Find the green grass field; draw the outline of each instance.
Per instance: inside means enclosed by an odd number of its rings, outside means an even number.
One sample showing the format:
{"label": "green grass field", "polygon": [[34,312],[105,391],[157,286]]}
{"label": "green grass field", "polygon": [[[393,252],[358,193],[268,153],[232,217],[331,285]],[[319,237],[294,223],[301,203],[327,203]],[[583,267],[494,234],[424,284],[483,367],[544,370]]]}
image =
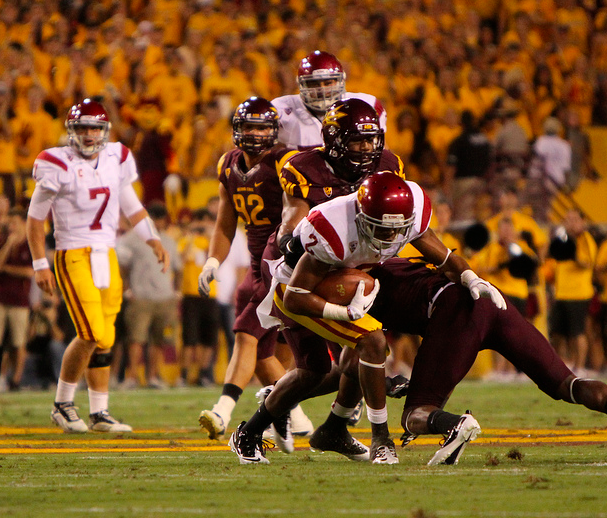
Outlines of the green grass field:
{"label": "green grass field", "polygon": [[[176,389],[164,392],[148,390],[112,393],[112,413],[134,426],[134,433],[67,435],[49,425],[53,393],[27,392],[0,395],[0,517],[62,517],[66,516],[111,517],[332,517],[392,516],[421,518],[438,517],[539,517],[574,518],[607,517],[607,416],[572,405],[553,401],[530,384],[503,385],[466,381],[458,387],[446,409],[458,413],[470,408],[483,428],[483,434],[468,446],[458,466],[426,467],[426,463],[438,447],[439,436],[420,438],[405,449],[397,448],[401,464],[389,466],[354,463],[336,454],[310,452],[304,439],[296,440],[297,450],[291,455],[269,450],[270,466],[241,466],[227,447],[227,440],[210,442],[197,426],[198,411],[214,404],[220,389]],[[235,410],[230,430],[256,410],[255,387],[246,390]],[[315,424],[323,422],[333,398],[326,396],[302,405]],[[395,439],[400,436],[401,400],[389,401],[390,425]],[[370,430],[366,417],[352,433],[369,445]],[[88,407],[84,390],[76,397],[85,415]]]}

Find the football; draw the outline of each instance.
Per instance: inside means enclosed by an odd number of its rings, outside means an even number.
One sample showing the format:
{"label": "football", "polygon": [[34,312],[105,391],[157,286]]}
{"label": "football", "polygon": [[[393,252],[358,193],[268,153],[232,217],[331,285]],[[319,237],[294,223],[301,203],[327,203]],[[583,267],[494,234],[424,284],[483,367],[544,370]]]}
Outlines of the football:
{"label": "football", "polygon": [[326,277],[316,286],[314,293],[331,303],[342,305],[348,305],[354,296],[360,280],[365,280],[365,295],[368,295],[372,290],[374,286],[374,278],[362,271],[354,268],[339,268],[328,273]]}

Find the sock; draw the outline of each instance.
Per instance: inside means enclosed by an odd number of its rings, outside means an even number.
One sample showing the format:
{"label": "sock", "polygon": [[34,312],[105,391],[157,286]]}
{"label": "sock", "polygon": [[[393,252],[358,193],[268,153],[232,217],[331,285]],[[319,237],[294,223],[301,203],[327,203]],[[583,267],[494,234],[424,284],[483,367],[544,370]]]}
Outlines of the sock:
{"label": "sock", "polygon": [[60,403],[69,402],[73,402],[75,394],[77,387],[78,383],[69,383],[59,379],[58,382],[55,400],[55,402]]}
{"label": "sock", "polygon": [[369,420],[372,424],[379,424],[387,422],[388,416],[387,407],[385,406],[381,409],[376,409],[370,408],[367,404],[367,416]]}
{"label": "sock", "polygon": [[338,417],[348,419],[352,416],[356,408],[348,408],[344,407],[335,401],[332,406],[331,413]]}
{"label": "sock", "polygon": [[347,429],[348,417],[342,417],[335,414],[332,410],[328,416],[323,426],[324,426],[334,431],[340,430]]}
{"label": "sock", "polygon": [[265,402],[261,404],[261,405],[253,416],[247,421],[242,430],[242,431],[256,435],[262,435],[265,429],[272,424],[274,418],[265,407]]}
{"label": "sock", "polygon": [[236,402],[238,401],[243,392],[243,389],[234,384],[228,383],[223,385],[222,391],[222,395],[228,396],[232,398]]}
{"label": "sock", "polygon": [[441,434],[445,435],[458,424],[461,417],[462,416],[453,414],[440,410],[431,411],[427,421],[428,430],[430,434]]}
{"label": "sock", "polygon": [[227,426],[231,418],[232,412],[237,402],[231,397],[226,395],[221,395],[217,403],[213,406],[212,411],[220,415],[224,422],[224,425]]}
{"label": "sock", "polygon": [[108,409],[109,397],[109,392],[102,392],[94,391],[88,388],[89,402],[89,414],[95,414]]}
{"label": "sock", "polygon": [[373,438],[384,437],[389,437],[389,431],[388,427],[387,422],[382,422],[384,423],[371,423],[372,435]]}

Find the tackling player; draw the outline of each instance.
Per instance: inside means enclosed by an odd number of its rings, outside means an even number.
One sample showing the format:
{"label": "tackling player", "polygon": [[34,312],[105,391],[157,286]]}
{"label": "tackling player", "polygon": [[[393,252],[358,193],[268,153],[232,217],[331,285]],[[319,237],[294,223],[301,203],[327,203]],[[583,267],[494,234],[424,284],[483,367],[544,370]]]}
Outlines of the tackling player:
{"label": "tackling player", "polygon": [[386,113],[381,103],[375,96],[364,93],[356,93],[346,92],[345,87],[346,74],[341,64],[334,55],[327,52],[317,50],[302,59],[298,69],[297,80],[300,93],[275,98],[272,102],[279,114],[279,129],[278,140],[288,148],[301,150],[324,145],[321,133],[323,119],[327,110],[335,101],[353,98],[361,99],[371,105],[378,112],[380,126],[385,132],[386,128]]}
{"label": "tackling player", "polygon": [[[104,107],[96,101],[86,99],[70,108],[66,121],[69,146],[50,148],[40,153],[34,163],[33,176],[36,182],[27,218],[27,236],[32,255],[36,283],[43,291],[52,294],[58,283],[78,334],[64,352],[51,420],[67,433],[85,433],[89,427],[78,415],[74,402],[77,384],[84,374],[87,382],[90,407],[90,430],[104,432],[130,432],[131,427],[116,420],[108,412],[111,351],[115,337],[115,319],[122,301],[122,283],[115,251],[116,235],[121,211],[125,214],[135,231],[152,249],[164,271],[168,269],[169,259],[152,222],[137,196],[132,184],[138,177],[132,152],[121,143],[109,143],[110,122]],[[52,210],[56,248],[53,274],[45,254],[45,221]]]}
{"label": "tackling player", "polygon": [[[301,242],[303,254],[296,263],[288,256],[272,265],[274,302],[285,327],[285,335],[296,356],[297,368],[281,378],[259,410],[248,422],[241,424],[231,437],[230,444],[242,463],[266,463],[260,434],[274,416],[280,416],[304,396],[317,388],[330,368],[331,358],[324,341],[303,340],[307,333],[298,334],[298,329],[306,329],[329,341],[353,348],[358,353],[360,360],[358,371],[372,426],[372,441],[370,460],[374,463],[397,463],[398,459],[388,431],[385,380],[385,362],[386,344],[381,322],[367,314],[379,289],[378,281],[370,294],[364,296],[364,284],[362,280],[350,304],[343,306],[330,303],[313,293],[314,289],[331,269],[342,267],[369,267],[394,257],[410,241],[427,260],[444,268],[468,288],[473,298],[488,297],[499,309],[506,309],[505,301],[497,289],[474,274],[465,260],[448,250],[429,228],[431,208],[429,199],[417,184],[406,181],[391,172],[381,172],[368,177],[356,192],[317,206],[296,227],[292,236]],[[327,441],[332,431],[318,427],[309,443],[316,448],[315,437],[323,435]],[[477,422],[470,415],[466,424],[471,435],[480,432]]]}
{"label": "tackling player", "polygon": [[480,349],[493,349],[502,355],[533,380],[541,390],[554,399],[583,405],[592,410],[607,413],[607,385],[597,380],[578,378],[565,364],[545,337],[509,303],[504,311],[499,311],[489,300],[472,301],[467,290],[430,265],[399,259],[392,259],[368,272],[380,282],[381,288],[369,313],[382,321],[384,328],[394,331],[421,335],[423,339],[415,360],[401,422],[404,429],[403,447],[420,434],[445,434],[446,440],[428,464],[456,464],[468,441],[474,438],[470,425],[472,418],[469,414],[455,415],[442,410],[453,390],[471,368]]}

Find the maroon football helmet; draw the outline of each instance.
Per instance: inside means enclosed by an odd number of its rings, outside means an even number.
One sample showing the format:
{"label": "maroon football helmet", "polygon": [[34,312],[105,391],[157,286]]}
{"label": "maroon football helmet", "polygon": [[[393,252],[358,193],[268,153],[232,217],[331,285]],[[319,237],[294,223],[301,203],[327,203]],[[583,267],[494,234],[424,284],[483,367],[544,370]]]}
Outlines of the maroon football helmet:
{"label": "maroon football helmet", "polygon": [[[374,108],[364,101],[354,98],[335,102],[326,113],[322,125],[322,132],[326,156],[333,166],[337,175],[351,182],[355,182],[367,175],[377,170],[384,146],[384,131],[380,126],[378,115]],[[349,149],[349,143],[363,140],[371,144],[357,151]]]}
{"label": "maroon football helmet", "polygon": [[356,223],[360,235],[373,251],[382,254],[389,249],[391,255],[395,255],[408,241],[408,237],[415,221],[415,211],[414,198],[410,188],[402,178],[392,172],[384,171],[369,176],[361,185],[358,190]]}
{"label": "maroon football helmet", "polygon": [[[278,113],[276,109],[270,102],[263,98],[259,97],[251,97],[239,105],[235,112],[232,120],[233,132],[233,141],[235,145],[250,155],[257,155],[272,147],[277,143],[278,135]],[[272,131],[262,135],[255,132],[257,130],[264,130],[268,128]]]}
{"label": "maroon football helmet", "polygon": [[342,97],[345,92],[345,83],[346,75],[340,63],[335,56],[327,52],[316,50],[301,61],[298,70],[298,84],[302,100],[307,107],[315,112],[324,113],[331,104]]}
{"label": "maroon football helmet", "polygon": [[[101,151],[107,144],[111,126],[107,112],[101,103],[87,98],[81,102],[72,106],[68,114],[65,122],[68,138],[68,144],[76,151],[85,157],[89,157]],[[85,132],[86,128],[91,128],[101,130],[97,135],[90,135]]]}

